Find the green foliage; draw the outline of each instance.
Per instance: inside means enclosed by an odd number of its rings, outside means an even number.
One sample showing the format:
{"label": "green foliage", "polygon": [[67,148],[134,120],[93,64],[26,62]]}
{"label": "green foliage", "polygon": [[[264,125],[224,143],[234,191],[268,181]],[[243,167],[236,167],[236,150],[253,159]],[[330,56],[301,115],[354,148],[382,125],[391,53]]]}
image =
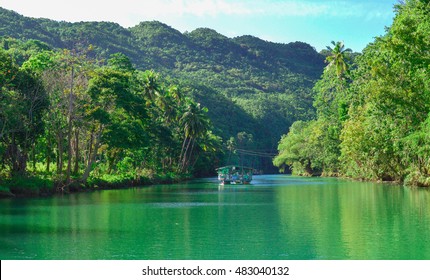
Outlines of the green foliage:
{"label": "green foliage", "polygon": [[18,67],[16,64],[6,51],[2,49],[0,49],[0,81],[0,90],[5,90],[13,86],[18,72]]}
{"label": "green foliage", "polygon": [[429,159],[430,151],[430,118],[428,117],[421,125],[419,129],[415,131],[408,136],[404,138],[403,143],[402,142],[404,148],[403,153],[403,164],[408,164],[407,171],[407,175],[405,179],[405,182],[411,185],[424,186],[430,186],[430,163]]}
{"label": "green foliage", "polygon": [[[37,179],[55,182],[56,191],[78,188],[88,184],[107,185],[136,184],[154,181],[173,181],[192,173],[204,175],[214,170],[222,140],[211,132],[212,125],[207,115],[208,110],[188,97],[183,96],[180,86],[165,83],[155,71],[140,71],[133,68],[128,57],[122,54],[112,55],[105,66],[97,64],[83,52],[63,50],[59,51],[43,50],[35,51],[20,65],[15,61],[10,49],[0,49],[1,83],[0,110],[0,178],[8,195],[8,188],[14,193],[26,192],[15,186],[14,180],[26,180],[30,174]],[[42,183],[29,179],[32,185],[23,185],[23,189],[27,189],[36,194],[45,187]],[[20,58],[25,58],[26,44],[15,41],[17,47],[13,49],[13,54]],[[181,155],[181,143],[186,143]]]}
{"label": "green foliage", "polygon": [[[314,83],[321,75],[324,65],[324,56],[316,52],[314,48],[305,43],[297,42],[286,44],[271,43],[252,36],[242,36],[231,39],[210,29],[200,28],[184,34],[160,22],[143,22],[136,26],[127,29],[113,23],[101,22],[83,22],[75,23],[59,22],[43,19],[30,19],[4,9],[0,9],[0,17],[8,19],[0,30],[0,37],[7,36],[16,38],[41,40],[53,48],[66,48],[88,53],[89,58],[107,61],[108,66],[116,70],[122,69],[128,72],[134,69],[145,70],[150,69],[172,80],[172,84],[185,84],[183,93],[192,95],[203,106],[209,109],[208,114],[215,127],[214,131],[225,140],[241,131],[254,135],[259,150],[273,150],[280,136],[288,131],[288,127],[296,120],[310,120],[315,113],[312,107],[313,95],[311,89]],[[267,171],[272,163],[262,160],[256,165],[263,165]],[[149,87],[145,94],[157,94],[157,89]],[[154,101],[153,97],[147,96],[147,105]],[[142,83],[148,83],[144,77],[138,76]],[[21,63],[30,57],[26,56],[19,59]],[[157,106],[162,106],[161,99],[157,99]],[[23,25],[30,29],[17,28]],[[144,76],[149,77],[150,70]]]}
{"label": "green foliage", "polygon": [[10,188],[19,188],[24,190],[27,189],[37,190],[43,188],[47,188],[52,189],[53,187],[52,181],[48,180],[49,179],[44,179],[37,177],[13,177],[7,181],[8,186],[10,186]]}
{"label": "green foliage", "polygon": [[[410,152],[416,141],[420,142],[420,135],[429,110],[429,77],[428,66],[430,57],[428,53],[430,29],[428,16],[429,6],[420,1],[408,1],[403,5],[397,6],[397,13],[393,24],[384,37],[377,39],[375,43],[366,49],[359,63],[356,75],[361,75],[355,81],[352,88],[356,95],[361,95],[361,105],[357,105],[351,113],[351,120],[345,128],[345,140],[341,147],[344,152],[345,170],[357,177],[388,180],[404,180],[410,174],[415,172],[416,161]],[[348,139],[358,133],[363,134],[361,142]],[[421,168],[422,175],[427,176],[426,170]],[[421,151],[421,156],[425,154],[425,149]],[[355,168],[346,168],[353,165]]]}
{"label": "green foliage", "polygon": [[[323,127],[319,150],[306,155],[307,150],[314,148],[313,143],[301,136],[306,132],[310,139],[320,134],[314,131],[306,131],[311,125],[306,126],[298,133],[293,130],[281,140],[279,148],[281,154],[274,160],[278,166],[303,164],[304,159],[315,165],[322,163],[323,172],[329,173],[327,168],[349,177],[372,180],[385,180],[404,181],[408,184],[420,186],[428,186],[430,182],[429,162],[430,152],[428,136],[430,132],[428,118],[430,110],[430,50],[430,8],[428,1],[410,0],[396,6],[396,18],[386,34],[367,46],[362,55],[356,58],[353,71],[347,71],[349,67],[342,58],[343,44],[334,42],[335,47],[326,54],[329,64],[320,80],[316,84],[314,88],[316,95],[314,104],[318,118],[315,122],[320,122]],[[303,143],[300,149],[290,150]],[[322,153],[322,158],[317,156]]]}
{"label": "green foliage", "polygon": [[341,78],[346,74],[348,74],[349,68],[347,62],[346,63],[347,58],[347,54],[352,52],[352,50],[348,48],[346,50],[343,42],[336,42],[332,41],[333,48],[327,46],[327,50],[328,49],[330,54],[326,57],[326,62],[329,62],[328,67],[335,67],[337,76]]}
{"label": "green foliage", "polygon": [[107,62],[108,66],[116,70],[120,71],[131,72],[135,70],[129,58],[125,54],[121,53],[116,53],[111,55]]}
{"label": "green foliage", "polygon": [[47,108],[49,102],[43,85],[40,79],[30,70],[19,68],[5,50],[0,49],[0,72],[4,73],[0,81],[0,151],[2,152],[0,156],[0,161],[3,166],[7,166],[12,175],[22,174],[25,173],[28,155],[38,136],[43,132],[44,126],[42,119],[43,114]]}

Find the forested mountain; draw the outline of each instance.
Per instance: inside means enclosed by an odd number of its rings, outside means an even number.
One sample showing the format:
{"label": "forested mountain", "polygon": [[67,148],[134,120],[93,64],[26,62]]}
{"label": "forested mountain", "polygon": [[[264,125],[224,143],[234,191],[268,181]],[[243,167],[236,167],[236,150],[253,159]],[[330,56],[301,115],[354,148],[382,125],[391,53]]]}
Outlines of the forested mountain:
{"label": "forested mountain", "polygon": [[[92,46],[89,55],[98,61],[107,59],[110,55],[120,52],[129,57],[135,68],[141,70],[152,69],[162,74],[164,79],[178,84],[185,95],[193,96],[196,100],[209,109],[208,114],[214,125],[214,132],[226,141],[230,139],[239,147],[240,135],[251,136],[247,148],[267,152],[274,151],[281,135],[287,132],[291,124],[297,120],[310,120],[315,114],[313,106],[312,87],[324,70],[324,57],[308,44],[300,42],[285,44],[273,43],[250,36],[229,38],[210,29],[200,28],[190,32],[182,33],[160,22],[143,22],[131,28],[124,28],[113,22],[85,22],[73,23],[24,17],[12,11],[0,8],[0,38],[13,37],[24,41],[32,39],[39,40],[54,48],[74,50],[78,52]],[[269,158],[264,165],[267,169],[271,164]],[[256,164],[254,158],[251,164]]]}

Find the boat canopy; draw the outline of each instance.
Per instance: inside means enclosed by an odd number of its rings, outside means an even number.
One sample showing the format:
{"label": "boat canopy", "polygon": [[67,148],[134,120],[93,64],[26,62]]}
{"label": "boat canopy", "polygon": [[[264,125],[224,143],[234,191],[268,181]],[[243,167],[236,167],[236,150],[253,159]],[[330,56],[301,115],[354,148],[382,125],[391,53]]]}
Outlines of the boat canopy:
{"label": "boat canopy", "polygon": [[220,167],[216,169],[218,173],[228,174],[229,173],[236,171],[252,172],[254,168],[241,166],[235,165],[229,165],[227,166]]}
{"label": "boat canopy", "polygon": [[232,165],[227,165],[229,166],[220,167],[216,169],[218,173],[218,179],[221,184],[249,184],[252,179],[253,169],[254,168]]}

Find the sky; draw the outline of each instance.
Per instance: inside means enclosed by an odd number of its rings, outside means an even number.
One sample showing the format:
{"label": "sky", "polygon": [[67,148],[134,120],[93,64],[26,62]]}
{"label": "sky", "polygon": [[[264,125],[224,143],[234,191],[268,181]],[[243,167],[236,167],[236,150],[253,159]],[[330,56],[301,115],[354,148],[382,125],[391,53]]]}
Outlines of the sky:
{"label": "sky", "polygon": [[124,27],[134,26],[143,21],[156,20],[164,23],[182,32],[191,31],[200,27],[205,27],[213,29],[226,36],[233,37],[244,35],[252,35],[268,41],[280,43],[286,43],[298,41],[309,43],[319,51],[326,48],[333,41],[343,41],[346,47],[359,52],[376,37],[385,34],[385,28],[392,24],[394,13],[393,7],[399,0],[243,0],[122,0],[118,1],[106,0],[0,0],[0,7],[13,10],[25,16],[34,17],[40,17],[71,22],[88,21],[106,21],[115,22]]}

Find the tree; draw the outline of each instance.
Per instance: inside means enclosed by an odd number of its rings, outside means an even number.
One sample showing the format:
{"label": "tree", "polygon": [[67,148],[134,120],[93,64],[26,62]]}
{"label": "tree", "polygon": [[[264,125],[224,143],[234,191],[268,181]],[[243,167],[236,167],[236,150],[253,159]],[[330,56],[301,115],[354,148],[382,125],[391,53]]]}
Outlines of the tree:
{"label": "tree", "polygon": [[206,134],[206,133],[209,128],[209,120],[206,114],[207,112],[207,108],[201,108],[200,104],[189,100],[188,102],[187,109],[181,118],[180,122],[183,128],[184,134],[184,138],[181,151],[180,157],[180,171],[185,172],[189,165],[191,159],[193,155],[194,146],[197,139],[198,138]]}
{"label": "tree", "polygon": [[321,157],[322,148],[321,137],[323,132],[320,125],[317,121],[308,121],[310,122],[297,121],[291,126],[288,134],[283,136],[280,141],[278,147],[279,154],[274,158],[273,163],[283,171],[287,167],[291,168],[294,174],[299,175],[311,175],[320,174],[322,170]]}
{"label": "tree", "polygon": [[116,53],[111,55],[110,56],[107,62],[107,65],[112,68],[119,71],[130,72],[136,71],[132,64],[130,60],[127,56],[122,53]]}
{"label": "tree", "polygon": [[430,60],[429,51],[430,39],[430,21],[428,15],[430,7],[427,1],[412,0],[396,6],[396,15],[393,23],[384,36],[378,38],[363,51],[363,55],[357,60],[357,68],[353,74],[354,81],[350,87],[354,97],[350,111],[350,119],[346,122],[341,136],[342,166],[343,172],[353,177],[370,179],[402,181],[406,178],[412,178],[409,182],[417,180],[424,183],[429,175],[422,160],[428,156],[426,138],[422,136],[426,129],[425,123],[430,110],[430,89],[428,67]]}
{"label": "tree", "polygon": [[130,76],[122,72],[108,68],[101,68],[95,72],[89,82],[89,85],[87,91],[91,100],[90,104],[87,104],[86,113],[88,119],[91,125],[91,131],[90,152],[88,156],[88,162],[81,180],[86,182],[92,169],[102,143],[102,136],[107,133],[112,124],[114,112],[119,109],[118,106],[122,101],[127,101],[121,99],[130,95],[130,86],[129,84]]}
{"label": "tree", "polygon": [[[53,180],[58,190],[66,191],[77,182],[74,178],[81,178],[81,183],[87,183],[89,178],[112,182],[128,182],[156,176],[163,178],[174,178],[182,173],[193,171],[197,167],[196,174],[209,174],[217,160],[221,139],[211,132],[207,111],[189,97],[185,98],[181,88],[176,85],[163,83],[155,71],[142,72],[134,69],[126,56],[119,54],[112,56],[105,66],[96,65],[85,57],[68,51],[34,50],[30,53],[20,54],[21,44],[17,40],[13,54],[0,48],[0,180],[6,176],[23,175],[28,171],[37,176],[42,174]],[[57,161],[56,175],[51,171],[51,163]],[[21,67],[14,61],[18,57],[22,63]],[[42,161],[46,168],[43,172],[40,168]],[[26,167],[31,160],[34,165]],[[182,152],[180,143],[184,143]]]}
{"label": "tree", "polygon": [[148,107],[152,104],[150,103],[155,103],[160,96],[161,88],[160,84],[158,82],[158,74],[151,70],[151,71],[140,72],[137,77],[137,81],[138,81],[141,89],[143,89],[143,94],[147,101],[146,100],[146,104]]}
{"label": "tree", "polygon": [[349,68],[349,67],[346,61],[347,59],[347,55],[353,51],[349,48],[345,49],[344,43],[339,41],[337,42],[332,41],[333,48],[329,46],[327,46],[327,48],[330,53],[330,55],[326,57],[326,62],[329,62],[328,67],[335,67],[337,75],[339,78],[343,78],[345,74],[348,74]]}
{"label": "tree", "polygon": [[18,68],[9,55],[0,49],[0,71],[6,74],[1,78],[0,91],[0,149],[3,153],[3,161],[9,166],[11,175],[22,175],[26,174],[28,156],[31,149],[35,144],[37,138],[43,131],[44,123],[42,117],[48,105],[48,100],[45,89],[40,79],[32,72],[27,69]]}

